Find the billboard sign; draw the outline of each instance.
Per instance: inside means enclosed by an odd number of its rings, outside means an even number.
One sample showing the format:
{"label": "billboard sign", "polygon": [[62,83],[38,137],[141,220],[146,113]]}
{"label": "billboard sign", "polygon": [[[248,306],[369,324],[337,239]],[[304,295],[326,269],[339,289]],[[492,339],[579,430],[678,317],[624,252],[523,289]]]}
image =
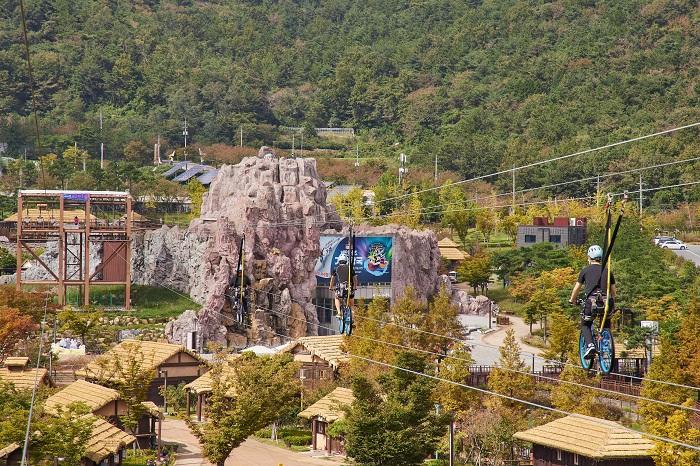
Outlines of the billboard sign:
{"label": "billboard sign", "polygon": [[[389,236],[355,236],[354,270],[360,285],[391,282],[392,252],[393,237]],[[339,255],[348,248],[348,237],[327,235],[321,235],[320,240],[321,257],[316,261],[315,272],[318,285],[328,285],[332,274],[337,266]]]}
{"label": "billboard sign", "polygon": [[88,193],[78,193],[72,192],[74,193],[64,193],[63,196],[64,200],[70,201],[83,202],[83,203],[87,202],[89,195]]}

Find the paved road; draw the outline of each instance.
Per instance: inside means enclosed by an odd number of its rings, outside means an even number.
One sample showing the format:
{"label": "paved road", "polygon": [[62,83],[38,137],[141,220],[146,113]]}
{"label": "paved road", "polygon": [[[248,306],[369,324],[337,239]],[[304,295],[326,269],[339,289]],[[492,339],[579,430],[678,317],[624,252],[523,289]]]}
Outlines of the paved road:
{"label": "paved road", "polygon": [[[229,456],[225,463],[226,466],[293,466],[324,465],[328,466],[335,463],[329,459],[311,457],[308,453],[297,453],[252,439],[248,439]],[[162,436],[165,442],[175,442],[181,444],[176,459],[176,466],[212,466],[210,462],[202,457],[201,449],[197,440],[191,433],[183,420],[166,419],[163,424]]]}
{"label": "paved road", "polygon": [[[506,332],[509,328],[513,328],[515,332],[522,351],[521,358],[529,367],[532,367],[533,361],[532,353],[539,355],[541,350],[523,343],[521,338],[529,334],[529,326],[521,318],[514,316],[508,316],[512,325],[500,327],[498,330],[485,334],[477,333],[473,333],[469,336],[468,341],[477,343],[472,348],[472,355],[476,364],[487,365],[492,365],[496,363],[500,356],[498,348],[502,345],[505,338]],[[534,362],[535,370],[541,370],[543,363],[542,359],[534,358]]]}
{"label": "paved road", "polygon": [[689,244],[688,249],[684,250],[673,250],[673,252],[682,257],[690,261],[694,262],[696,266],[700,266],[700,245]]}

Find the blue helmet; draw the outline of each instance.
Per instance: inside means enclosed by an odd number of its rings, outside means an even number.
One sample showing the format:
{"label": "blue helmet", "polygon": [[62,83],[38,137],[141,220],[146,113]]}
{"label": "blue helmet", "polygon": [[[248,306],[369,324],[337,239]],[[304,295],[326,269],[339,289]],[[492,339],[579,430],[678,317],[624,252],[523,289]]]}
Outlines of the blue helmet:
{"label": "blue helmet", "polygon": [[591,245],[588,249],[587,256],[592,260],[601,260],[603,256],[603,249],[598,245]]}

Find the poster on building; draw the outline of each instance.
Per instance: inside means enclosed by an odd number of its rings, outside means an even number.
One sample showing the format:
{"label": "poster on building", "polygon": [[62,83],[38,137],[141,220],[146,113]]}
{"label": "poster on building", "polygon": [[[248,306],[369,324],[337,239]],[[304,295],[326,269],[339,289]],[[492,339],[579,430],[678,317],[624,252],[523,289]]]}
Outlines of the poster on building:
{"label": "poster on building", "polygon": [[[355,239],[354,270],[361,285],[384,283],[391,283],[392,250],[392,237],[376,236],[357,236]],[[339,256],[348,248],[348,237],[323,235],[320,239],[321,254],[316,264],[315,271],[318,285],[329,285],[331,275],[337,266]]]}

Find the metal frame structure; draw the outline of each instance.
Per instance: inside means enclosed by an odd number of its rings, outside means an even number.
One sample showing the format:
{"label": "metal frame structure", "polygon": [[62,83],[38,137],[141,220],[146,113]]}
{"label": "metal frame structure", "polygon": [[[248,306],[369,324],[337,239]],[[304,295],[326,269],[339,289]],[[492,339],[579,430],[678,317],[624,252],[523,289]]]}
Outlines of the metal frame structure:
{"label": "metal frame structure", "polygon": [[[131,276],[131,248],[133,217],[132,212],[132,198],[128,192],[104,191],[30,190],[20,190],[18,196],[16,253],[17,261],[16,286],[18,292],[23,285],[47,285],[57,287],[58,305],[65,305],[67,286],[77,286],[82,290],[83,304],[89,306],[91,285],[125,285],[125,310],[130,308]],[[24,250],[51,275],[48,280],[22,280],[23,254]],[[49,242],[58,242],[58,270],[54,270],[44,262],[34,248],[37,243],[43,245]],[[116,247],[104,258],[91,274],[90,253],[91,243],[102,243],[104,249],[104,242],[116,243]],[[116,257],[126,261],[124,279],[109,281],[103,279],[103,271]],[[38,209],[39,216],[24,215],[31,209]],[[94,216],[93,212],[109,214],[104,218]],[[49,214],[49,218],[43,219],[43,208]],[[82,221],[77,213],[82,213]]]}

